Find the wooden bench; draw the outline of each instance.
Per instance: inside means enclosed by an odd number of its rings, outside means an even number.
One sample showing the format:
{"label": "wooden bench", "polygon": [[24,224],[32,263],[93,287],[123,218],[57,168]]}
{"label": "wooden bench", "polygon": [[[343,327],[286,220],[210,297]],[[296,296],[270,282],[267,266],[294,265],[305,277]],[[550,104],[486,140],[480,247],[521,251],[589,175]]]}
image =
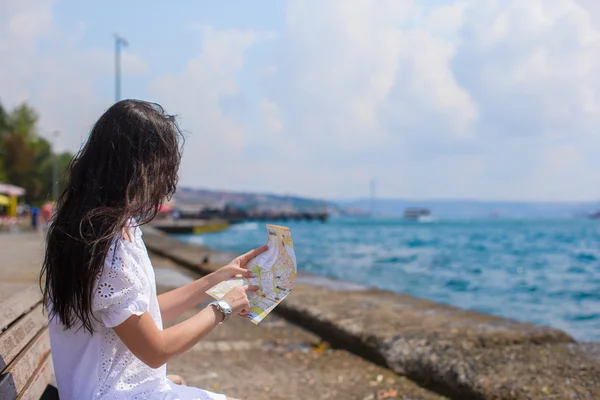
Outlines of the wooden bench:
{"label": "wooden bench", "polygon": [[46,316],[42,311],[42,299],[39,287],[35,285],[15,284],[0,283],[0,399],[4,400],[23,399],[58,399],[58,394],[55,388],[49,385],[54,379],[54,372],[50,350],[50,343]]}

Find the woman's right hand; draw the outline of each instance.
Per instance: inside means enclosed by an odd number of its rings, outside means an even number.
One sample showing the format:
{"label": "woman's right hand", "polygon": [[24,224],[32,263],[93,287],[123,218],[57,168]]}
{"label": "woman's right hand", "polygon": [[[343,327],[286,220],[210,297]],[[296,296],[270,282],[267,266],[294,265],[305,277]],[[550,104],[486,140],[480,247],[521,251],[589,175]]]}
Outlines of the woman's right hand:
{"label": "woman's right hand", "polygon": [[235,314],[244,315],[249,312],[250,308],[248,297],[246,293],[258,291],[259,286],[253,285],[245,285],[236,287],[229,292],[223,296],[222,300],[228,303],[232,309],[232,313]]}

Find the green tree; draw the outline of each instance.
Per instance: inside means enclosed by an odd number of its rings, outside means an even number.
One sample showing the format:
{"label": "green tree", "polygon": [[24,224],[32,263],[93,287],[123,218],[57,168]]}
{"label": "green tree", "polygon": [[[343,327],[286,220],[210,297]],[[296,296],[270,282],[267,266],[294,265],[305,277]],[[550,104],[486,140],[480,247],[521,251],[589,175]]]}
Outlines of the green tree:
{"label": "green tree", "polygon": [[[8,115],[0,103],[0,160],[4,160],[5,152],[3,146],[2,146],[4,134],[9,131],[8,124]],[[7,180],[6,174],[4,168],[4,163],[0,161],[0,182]]]}
{"label": "green tree", "polygon": [[0,180],[23,187],[27,190],[26,198],[29,203],[38,204],[50,199],[52,192],[54,162],[58,165],[59,177],[62,175],[72,155],[68,153],[54,154],[50,143],[44,138],[39,136],[37,132],[38,115],[32,108],[24,104],[7,113],[0,104]]}

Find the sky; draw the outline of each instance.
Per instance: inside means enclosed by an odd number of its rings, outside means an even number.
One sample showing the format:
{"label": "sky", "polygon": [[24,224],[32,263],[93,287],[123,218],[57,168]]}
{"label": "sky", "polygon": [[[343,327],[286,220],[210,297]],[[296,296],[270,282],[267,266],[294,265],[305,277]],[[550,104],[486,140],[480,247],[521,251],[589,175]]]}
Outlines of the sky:
{"label": "sky", "polygon": [[0,102],[9,109],[26,101],[40,113],[39,132],[48,138],[57,129],[56,149],[76,151],[85,140],[93,123],[114,101],[114,33],[124,36],[130,45],[123,49],[121,97],[142,99],[160,103],[169,113],[177,115],[186,138],[179,182],[184,186],[290,194],[332,199],[368,197],[371,179],[375,181],[377,197],[396,198],[558,201],[600,199],[600,3],[596,0],[394,0],[186,1],[166,2],[133,0],[92,2],[35,0],[0,0]]}

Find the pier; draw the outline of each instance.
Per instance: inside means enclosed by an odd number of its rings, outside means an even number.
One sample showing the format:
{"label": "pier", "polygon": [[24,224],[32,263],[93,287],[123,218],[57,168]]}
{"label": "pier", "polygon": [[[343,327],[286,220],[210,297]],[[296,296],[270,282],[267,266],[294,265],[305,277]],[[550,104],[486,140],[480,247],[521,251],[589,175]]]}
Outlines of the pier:
{"label": "pier", "polygon": [[239,208],[226,207],[222,208],[213,208],[188,205],[183,205],[177,208],[179,220],[218,220],[225,221],[230,224],[252,221],[315,221],[326,222],[329,217],[328,211],[292,211],[270,210],[247,210]]}
{"label": "pier", "polygon": [[180,219],[176,220],[170,219],[160,219],[149,223],[153,227],[168,234],[202,234],[219,232],[227,229],[231,225],[228,221],[217,219],[212,219],[208,220],[202,219]]}
{"label": "pier", "polygon": [[325,212],[293,212],[289,213],[283,212],[263,212],[259,213],[249,213],[246,219],[248,221],[287,221],[291,220],[296,221],[315,221],[326,222],[328,218],[328,214]]}
{"label": "pier", "polygon": [[271,221],[275,222],[296,221],[315,221],[326,222],[328,218],[327,212],[293,212],[271,211],[256,211],[248,212],[244,210],[234,209],[228,209],[206,208],[202,209],[187,207],[183,207],[177,210],[177,217],[173,219],[173,213],[165,214],[160,218],[155,219],[150,225],[168,234],[201,234],[218,232],[227,229],[230,225],[239,223],[255,221],[264,222]]}

